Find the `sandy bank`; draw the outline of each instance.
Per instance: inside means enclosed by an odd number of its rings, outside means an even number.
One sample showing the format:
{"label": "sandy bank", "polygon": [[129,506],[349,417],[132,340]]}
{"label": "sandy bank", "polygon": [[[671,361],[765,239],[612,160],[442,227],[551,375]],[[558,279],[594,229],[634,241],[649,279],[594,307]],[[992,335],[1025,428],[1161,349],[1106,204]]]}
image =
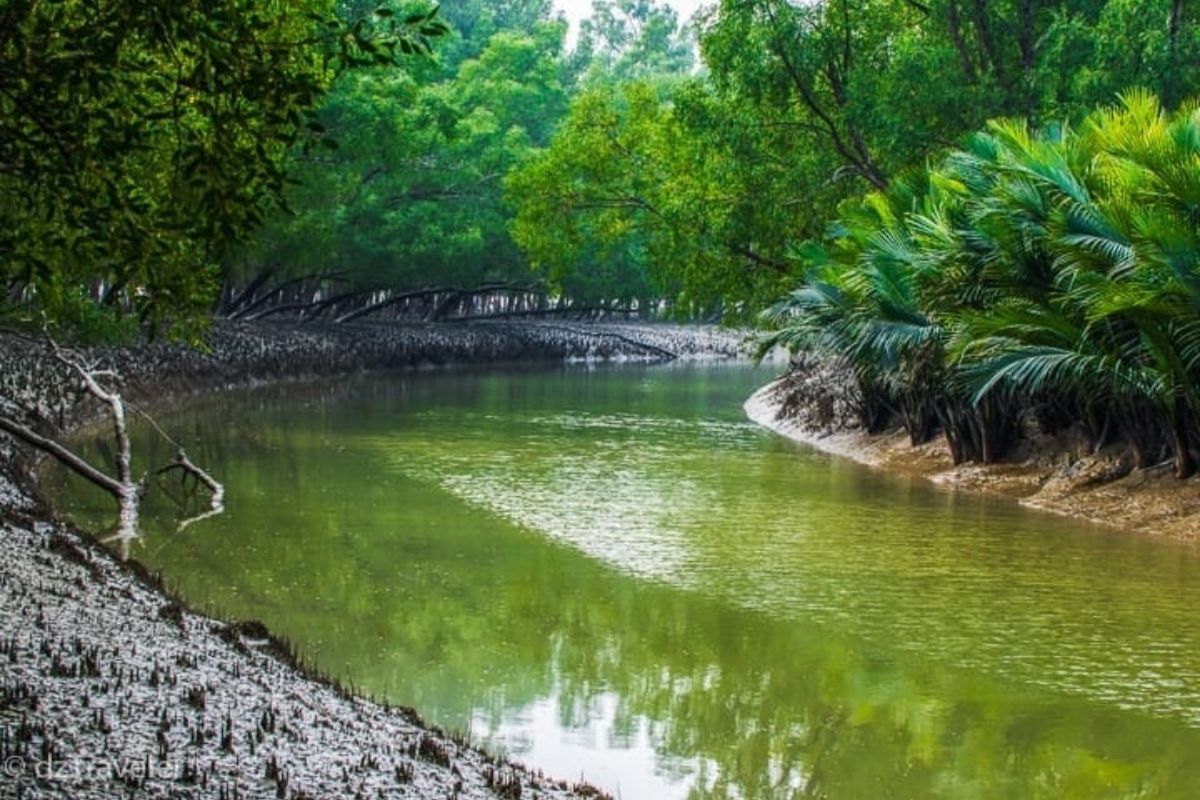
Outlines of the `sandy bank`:
{"label": "sandy bank", "polygon": [[[421,722],[413,711],[381,707],[306,674],[277,639],[256,622],[230,623],[192,612],[132,565],[120,562],[86,535],[55,522],[29,483],[29,456],[0,435],[0,798],[462,798],[552,798],[604,796],[592,787],[561,782],[492,757]],[[158,401],[228,387],[370,370],[508,362],[728,357],[738,352],[741,336],[709,328],[571,325],[364,326],[319,330],[280,326],[221,326],[207,352],[157,345],[91,351],[89,356],[124,373],[127,398]],[[30,339],[0,334],[0,396],[18,400],[44,423],[68,427],[88,417],[78,409],[73,384]]]}
{"label": "sandy bank", "polygon": [[1004,463],[954,465],[944,444],[940,440],[913,448],[902,429],[870,436],[859,427],[845,398],[850,388],[833,372],[815,367],[784,376],[759,390],[745,402],[745,412],[753,421],[798,442],[884,471],[918,476],[957,489],[994,493],[1012,497],[1023,505],[1145,535],[1158,535],[1182,541],[1200,542],[1200,483],[1197,478],[1180,481],[1174,478],[1169,464],[1149,469],[1130,471],[1119,453],[1077,456],[1051,442],[1033,443]]}

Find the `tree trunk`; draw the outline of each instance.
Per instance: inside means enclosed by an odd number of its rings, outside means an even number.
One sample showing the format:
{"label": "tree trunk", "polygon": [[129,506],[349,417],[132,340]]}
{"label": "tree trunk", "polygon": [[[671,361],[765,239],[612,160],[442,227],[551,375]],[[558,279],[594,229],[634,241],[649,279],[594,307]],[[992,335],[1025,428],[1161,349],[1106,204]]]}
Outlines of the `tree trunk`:
{"label": "tree trunk", "polygon": [[992,72],[1001,86],[1007,90],[1011,88],[1011,83],[997,45],[990,18],[986,0],[974,0],[973,7],[972,21],[984,55],[991,67]]}
{"label": "tree trunk", "polygon": [[1179,71],[1181,66],[1180,51],[1180,40],[1183,27],[1184,5],[1183,0],[1173,0],[1167,26],[1167,53],[1168,57],[1167,74],[1164,81],[1163,96],[1163,102],[1166,107],[1173,108],[1183,99],[1179,90]]}
{"label": "tree trunk", "polygon": [[1172,444],[1174,452],[1174,470],[1176,478],[1183,479],[1190,477],[1196,473],[1197,465],[1195,455],[1192,449],[1190,432],[1191,426],[1186,404],[1181,400],[1177,398],[1172,413]]}
{"label": "tree trunk", "polygon": [[977,67],[965,39],[957,0],[947,0],[947,25],[951,40],[958,54],[966,85],[975,85],[978,81]]}
{"label": "tree trunk", "polygon": [[932,440],[938,429],[938,417],[922,396],[915,394],[905,399],[902,409],[905,427],[909,434],[910,445],[915,447],[926,443]]}
{"label": "tree trunk", "polygon": [[1022,70],[1026,78],[1030,77],[1036,62],[1035,0],[1022,0],[1019,4],[1018,35],[1018,46],[1020,51]]}

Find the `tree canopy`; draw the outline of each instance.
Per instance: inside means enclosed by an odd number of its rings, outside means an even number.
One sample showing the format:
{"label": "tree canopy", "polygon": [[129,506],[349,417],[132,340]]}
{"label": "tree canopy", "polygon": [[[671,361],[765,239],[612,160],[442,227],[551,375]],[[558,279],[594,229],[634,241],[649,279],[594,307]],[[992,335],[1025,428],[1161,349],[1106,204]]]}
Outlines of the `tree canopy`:
{"label": "tree canopy", "polygon": [[239,0],[167,9],[137,0],[10,2],[0,9],[0,183],[7,197],[0,228],[0,263],[10,309],[86,324],[97,308],[112,308],[160,328],[218,314],[299,313],[337,318],[395,305],[402,298],[489,290],[529,292],[548,304],[749,320],[803,277],[793,249],[838,223],[840,205],[871,191],[887,194],[994,118],[1022,118],[1038,129],[1074,122],[1132,88],[1153,92],[1169,112],[1184,104],[1197,87],[1200,43],[1194,11],[1178,0],[930,0],[714,1],[688,21],[657,0],[598,0],[573,39],[548,0],[452,3],[441,12],[406,1],[395,9],[355,0],[262,5]]}
{"label": "tree canopy", "polygon": [[388,8],[348,23],[323,0],[283,4],[227,0],[198,4],[159,3],[130,0],[35,2],[15,0],[0,7],[0,193],[0,272],[16,305],[31,304],[60,320],[84,315],[93,304],[125,307],[150,326],[188,324],[206,312],[219,279],[218,260],[260,225],[268,209],[284,200],[287,160],[294,147],[311,144],[320,133],[311,116],[335,75],[349,67],[393,62],[398,56],[428,51],[428,39],[443,30],[434,10],[398,17]]}
{"label": "tree canopy", "polygon": [[[886,191],[897,176],[915,169],[991,119],[1019,115],[1039,124],[1079,118],[1129,87],[1148,87],[1174,108],[1196,84],[1197,28],[1182,4],[1032,0],[987,4],[962,1],[793,3],[782,0],[724,0],[703,11],[695,24],[702,70],[676,73],[672,81],[632,73],[607,89],[585,82],[556,138],[508,182],[517,217],[514,233],[536,264],[558,280],[571,271],[596,275],[595,260],[634,254],[642,263],[635,272],[680,309],[721,308],[728,317],[749,314],[797,277],[795,263],[786,257],[790,243],[818,236],[835,218],[839,202],[871,190]],[[659,109],[629,102],[634,83],[653,86]],[[597,4],[597,29],[616,18],[607,3]],[[610,76],[622,62],[608,58]],[[623,41],[613,33],[604,42]]]}
{"label": "tree canopy", "polygon": [[322,287],[337,294],[444,285],[468,287],[486,283],[519,283],[529,278],[526,261],[507,232],[507,215],[502,202],[502,179],[530,149],[544,144],[566,105],[558,58],[563,32],[560,25],[542,22],[530,34],[506,30],[492,35],[481,50],[438,75],[422,77],[390,70],[363,71],[344,80],[334,90],[316,118],[338,143],[338,149],[298,155],[292,171],[300,183],[289,194],[290,210],[276,215],[230,270],[231,280],[248,280],[270,268],[274,281],[308,278],[309,292]]}

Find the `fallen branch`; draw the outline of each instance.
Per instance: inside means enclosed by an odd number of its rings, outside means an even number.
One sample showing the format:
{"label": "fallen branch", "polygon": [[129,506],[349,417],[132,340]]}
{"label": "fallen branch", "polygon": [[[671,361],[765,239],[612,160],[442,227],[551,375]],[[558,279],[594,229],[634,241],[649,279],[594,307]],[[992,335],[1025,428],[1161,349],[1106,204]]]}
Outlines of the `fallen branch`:
{"label": "fallen branch", "polygon": [[50,455],[77,474],[108,492],[115,495],[120,491],[120,483],[105,473],[94,467],[59,442],[41,435],[24,425],[4,416],[0,416],[0,429],[20,440]]}
{"label": "fallen branch", "polygon": [[118,503],[118,517],[117,532],[106,540],[120,542],[122,557],[127,557],[129,544],[139,538],[140,502],[145,490],[145,479],[134,480],[132,473],[132,447],[129,439],[123,400],[118,393],[107,389],[100,384],[99,377],[117,378],[116,374],[83,364],[80,358],[59,348],[55,341],[49,340],[56,360],[74,370],[81,379],[87,392],[107,406],[112,419],[114,436],[117,444],[117,478],[96,484],[112,493]]}
{"label": "fallen branch", "polygon": [[179,533],[196,522],[221,514],[224,510],[224,487],[208,473],[193,463],[187,456],[185,451],[181,448],[177,453],[176,460],[158,471],[160,475],[177,469],[183,472],[185,481],[187,476],[191,476],[210,490],[210,506],[207,511],[181,520],[176,529]]}
{"label": "fallen branch", "polygon": [[[146,490],[146,478],[134,479],[132,463],[132,449],[127,424],[124,401],[119,393],[106,387],[101,381],[105,379],[119,380],[118,374],[84,362],[80,355],[61,349],[51,338],[49,346],[55,360],[69,369],[81,380],[85,391],[106,406],[112,422],[112,430],[116,445],[116,476],[111,475],[91,464],[64,444],[35,430],[9,414],[0,413],[0,430],[53,457],[70,470],[114,497],[118,504],[118,521],[113,534],[102,541],[119,543],[121,556],[128,557],[130,544],[140,538],[140,504]],[[223,511],[224,487],[206,472],[194,464],[180,447],[175,462],[163,469],[180,469],[207,487],[211,493],[210,509],[199,516],[184,520],[179,529]],[[21,408],[7,402],[4,407]]]}

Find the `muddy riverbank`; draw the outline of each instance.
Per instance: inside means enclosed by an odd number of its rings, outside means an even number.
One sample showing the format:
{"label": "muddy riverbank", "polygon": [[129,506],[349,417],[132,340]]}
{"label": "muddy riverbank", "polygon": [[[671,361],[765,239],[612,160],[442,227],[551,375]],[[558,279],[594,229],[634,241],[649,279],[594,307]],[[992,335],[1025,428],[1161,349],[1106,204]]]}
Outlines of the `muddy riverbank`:
{"label": "muddy riverbank", "polygon": [[764,387],[748,399],[745,407],[749,418],[792,439],[887,472],[917,476],[954,489],[1002,494],[1016,499],[1023,505],[1141,534],[1161,536],[1183,541],[1200,542],[1200,495],[1198,479],[1176,480],[1169,463],[1143,470],[1133,470],[1131,456],[1119,448],[1090,454],[1068,435],[1051,438],[1030,438],[1002,464],[954,464],[944,443],[941,439],[914,448],[902,429],[871,436],[861,429],[847,400],[852,389],[837,372],[814,364],[794,371]]}
{"label": "muddy riverbank", "polygon": [[[540,798],[599,796],[594,788],[553,779],[484,754],[459,737],[423,725],[416,712],[377,705],[310,673],[280,640],[255,621],[228,622],[192,612],[135,565],[119,561],[87,535],[55,521],[30,482],[31,454],[0,438],[0,798],[107,798],[117,796],[191,798],[323,798],[327,797]],[[205,351],[160,345],[89,350],[88,360],[123,375],[122,394],[135,404],[152,405],[225,388],[381,370],[554,361],[730,357],[739,351],[740,335],[710,329],[643,326],[493,324],[449,326],[366,326],[314,329],[285,326],[217,326]],[[6,334],[0,337],[0,395],[33,410],[25,421],[62,432],[95,418],[95,411],[80,401],[75,379],[34,339]]]}

